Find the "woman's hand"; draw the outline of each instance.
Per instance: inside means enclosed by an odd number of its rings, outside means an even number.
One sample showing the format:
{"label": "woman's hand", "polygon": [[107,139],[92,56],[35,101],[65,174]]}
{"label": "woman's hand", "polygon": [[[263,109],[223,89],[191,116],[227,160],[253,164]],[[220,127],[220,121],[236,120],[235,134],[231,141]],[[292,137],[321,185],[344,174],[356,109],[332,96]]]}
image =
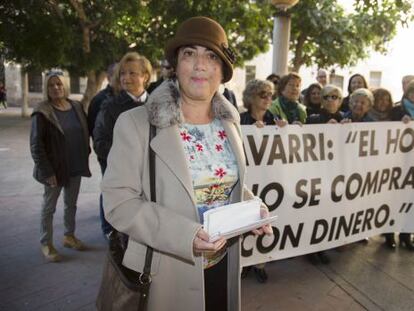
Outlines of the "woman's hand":
{"label": "woman's hand", "polygon": [[253,124],[255,124],[257,128],[262,128],[266,125],[262,122],[264,121],[257,121]]}
{"label": "woman's hand", "polygon": [[197,231],[197,232],[195,237],[193,241],[193,246],[194,252],[198,253],[205,252],[215,252],[221,249],[226,243],[226,239],[222,238],[214,242],[209,242],[209,238],[210,238],[207,232],[201,228]]}
{"label": "woman's hand", "polygon": [[332,118],[333,119],[331,119],[326,123],[331,124],[336,124],[339,122],[337,120]]}
{"label": "woman's hand", "polygon": [[47,178],[46,179],[46,183],[51,187],[57,187],[57,180],[55,175],[52,176]]}
{"label": "woman's hand", "polygon": [[276,126],[281,127],[283,127],[287,125],[289,123],[285,120],[279,119],[275,119],[275,122]]}
{"label": "woman's hand", "polygon": [[[261,228],[253,230],[252,229],[252,233],[255,235],[263,235],[261,234],[271,235],[273,234],[273,230],[270,224],[265,224],[267,225],[263,225]],[[269,211],[267,207],[261,207],[260,211],[261,215],[261,219],[270,217],[269,216]]]}
{"label": "woman's hand", "polygon": [[352,120],[348,118],[343,118],[345,119],[342,119],[340,123],[342,124],[351,123],[352,123]]}
{"label": "woman's hand", "polygon": [[291,125],[297,125],[302,126],[303,124],[299,121],[295,121],[291,123],[293,124]]}

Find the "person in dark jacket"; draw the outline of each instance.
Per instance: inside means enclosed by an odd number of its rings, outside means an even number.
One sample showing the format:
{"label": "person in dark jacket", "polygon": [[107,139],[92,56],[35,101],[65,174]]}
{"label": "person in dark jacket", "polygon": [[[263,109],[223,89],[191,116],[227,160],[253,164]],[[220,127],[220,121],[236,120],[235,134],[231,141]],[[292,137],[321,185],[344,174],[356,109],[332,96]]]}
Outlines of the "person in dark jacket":
{"label": "person in dark jacket", "polygon": [[343,119],[343,113],[339,110],[341,103],[342,98],[342,94],[341,89],[334,85],[327,85],[321,89],[321,106],[320,113],[310,115],[307,119],[306,124],[313,124],[336,123],[340,123]]}
{"label": "person in dark jacket", "polygon": [[[308,116],[306,124],[334,124],[341,123],[343,119],[343,113],[339,111],[341,105],[342,95],[341,89],[334,85],[330,85],[328,84],[321,89],[321,108],[319,114],[315,114]],[[330,259],[325,251],[321,251],[305,255],[307,259],[314,265],[318,264],[320,262],[324,264],[330,264]]]}
{"label": "person in dark jacket", "polygon": [[350,98],[351,94],[357,89],[362,88],[368,89],[368,84],[365,79],[363,75],[357,73],[357,74],[352,75],[349,80],[347,90],[348,90],[348,94],[349,95],[344,98],[343,97],[342,104],[340,110],[345,113],[349,112],[350,108],[349,106]]}
{"label": "person in dark jacket", "polygon": [[275,125],[275,121],[272,113],[268,109],[272,103],[272,97],[274,90],[273,83],[269,81],[265,80],[253,79],[248,82],[243,93],[243,105],[248,110],[240,114],[240,123],[243,125],[250,125],[254,124],[260,128],[266,125]]}
{"label": "person in dark jacket", "polygon": [[[109,152],[112,145],[113,131],[116,121],[121,113],[144,104],[149,96],[145,89],[148,87],[152,71],[152,67],[149,61],[145,57],[133,52],[124,55],[115,70],[113,80],[113,86],[116,95],[104,102],[95,122],[93,141],[94,150],[97,155],[98,159],[100,159],[102,174],[103,175],[106,169],[106,163]],[[112,226],[105,219],[103,208],[104,203],[101,198],[101,206],[100,210],[101,226],[104,236],[110,241],[111,235],[114,231]]]}
{"label": "person in dark jacket", "polygon": [[[274,86],[272,82],[265,80],[253,79],[248,82],[243,93],[243,105],[248,110],[240,114],[240,125],[255,125],[259,128],[262,128],[266,125],[274,125],[276,124],[272,113],[268,109],[272,103],[272,96],[274,92]],[[268,278],[265,268],[265,264],[258,264],[253,267],[254,274],[258,282],[263,283],[267,282]],[[246,277],[251,269],[251,267],[244,267],[242,271],[242,278]]]}
{"label": "person in dark jacket", "polygon": [[34,110],[31,117],[32,123],[30,137],[30,151],[35,164],[33,175],[35,179],[44,185],[44,190],[41,217],[41,233],[40,240],[42,253],[48,261],[56,262],[61,260],[61,256],[53,246],[53,217],[58,199],[62,189],[64,193],[64,233],[63,246],[79,250],[85,250],[85,245],[74,235],[75,229],[75,218],[77,206],[77,200],[82,176],[91,176],[88,164],[89,148],[89,137],[86,116],[80,104],[68,98],[68,89],[66,81],[61,72],[51,72],[46,76],[45,83],[46,100],[40,103]]}
{"label": "person in dark jacket", "polygon": [[116,121],[121,113],[144,104],[149,96],[145,89],[148,87],[152,71],[152,67],[148,59],[134,52],[129,52],[123,56],[114,73],[114,88],[116,96],[104,102],[96,120],[93,136],[94,149],[98,157],[106,161],[109,151],[112,145],[113,129]]}
{"label": "person in dark jacket", "polygon": [[[393,102],[391,94],[387,89],[381,88],[377,88],[372,92],[374,97],[374,105],[368,113],[368,115],[374,122],[391,121],[391,113],[393,109]],[[390,249],[396,249],[396,244],[395,240],[394,233],[384,233],[383,235],[385,238],[385,245]],[[405,234],[401,232],[400,240],[404,240],[401,236]]]}
{"label": "person in dark jacket", "polygon": [[233,91],[226,87],[225,87],[223,92],[223,96],[237,109],[238,109],[238,105],[237,102],[236,97]]}
{"label": "person in dark jacket", "polygon": [[89,134],[93,137],[93,131],[95,124],[97,116],[102,106],[103,102],[114,96],[113,88],[111,84],[113,75],[116,65],[116,62],[108,66],[106,73],[107,73],[107,79],[108,83],[106,87],[97,93],[92,99],[89,105],[87,117],[88,123]]}
{"label": "person in dark jacket", "polygon": [[[401,103],[393,108],[391,112],[391,121],[402,121],[406,123],[410,122],[410,121],[414,120],[414,80],[409,82],[405,89]],[[409,251],[414,251],[414,243],[412,237],[410,233],[400,233],[399,237],[401,246],[405,246]]]}
{"label": "person in dark jacket", "polygon": [[0,105],[1,105],[5,108],[3,109],[7,109],[8,105],[7,104],[7,96],[6,89],[3,82],[1,80],[0,82]]}
{"label": "person in dark jacket", "polygon": [[272,100],[275,100],[279,95],[279,86],[280,76],[274,73],[271,73],[270,75],[266,77],[266,80],[272,82],[274,86],[274,92],[272,98]]}
{"label": "person in dark jacket", "polygon": [[318,83],[312,83],[306,90],[304,94],[303,103],[306,107],[307,116],[310,116],[314,114],[319,114],[321,110],[321,94],[322,86]]}
{"label": "person in dark jacket", "polygon": [[[99,112],[103,103],[108,100],[114,96],[114,91],[112,85],[112,80],[114,71],[116,67],[116,63],[110,65],[107,69],[107,77],[108,83],[105,89],[102,90],[95,95],[90,104],[88,110],[88,124],[89,132],[93,140],[93,132],[95,125],[96,119]],[[112,226],[105,220],[103,208],[102,194],[99,199],[99,211],[100,215],[101,229],[105,237],[113,230]],[[100,165],[102,176],[106,167],[106,160],[97,156],[98,162]]]}
{"label": "person in dark jacket", "polygon": [[367,114],[370,119],[375,122],[386,121],[391,121],[391,112],[394,106],[391,93],[387,89],[383,88],[377,88],[372,91],[374,98],[374,102],[373,107],[369,110]]}
{"label": "person in dark jacket", "polygon": [[399,121],[401,120],[405,122],[406,123],[414,119],[413,107],[414,103],[414,80],[407,84],[405,88],[404,93],[402,99],[391,111],[391,120],[395,121]]}
{"label": "person in dark jacket", "polygon": [[150,83],[147,89],[148,94],[150,94],[160,85],[166,80],[174,78],[175,73],[173,68],[169,62],[165,59],[161,61],[161,68],[160,72],[161,76],[157,81]]}

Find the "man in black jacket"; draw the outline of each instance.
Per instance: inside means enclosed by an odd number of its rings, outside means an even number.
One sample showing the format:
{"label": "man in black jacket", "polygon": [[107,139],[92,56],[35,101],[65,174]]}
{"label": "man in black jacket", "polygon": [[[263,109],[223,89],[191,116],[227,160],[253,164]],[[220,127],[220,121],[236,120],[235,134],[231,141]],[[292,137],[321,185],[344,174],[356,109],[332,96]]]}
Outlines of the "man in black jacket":
{"label": "man in black jacket", "polygon": [[105,89],[100,91],[94,96],[89,105],[87,119],[89,132],[93,139],[93,131],[95,124],[96,119],[99,112],[101,108],[102,103],[106,100],[110,98],[114,95],[113,88],[111,82],[112,77],[116,64],[115,63],[108,66],[107,71],[107,79],[108,83]]}

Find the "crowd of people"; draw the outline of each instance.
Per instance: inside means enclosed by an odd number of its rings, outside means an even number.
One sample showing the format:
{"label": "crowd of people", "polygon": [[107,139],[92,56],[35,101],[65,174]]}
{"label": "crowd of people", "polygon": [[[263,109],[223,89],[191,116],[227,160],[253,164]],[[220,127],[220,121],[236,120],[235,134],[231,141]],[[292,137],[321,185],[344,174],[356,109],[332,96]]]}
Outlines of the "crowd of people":
{"label": "crowd of people", "polygon": [[[332,123],[396,121],[408,122],[414,118],[414,76],[403,77],[403,98],[395,105],[389,91],[383,88],[370,89],[362,74],[355,74],[349,79],[347,96],[343,97],[341,88],[329,83],[329,72],[323,69],[318,70],[315,83],[302,90],[302,80],[299,74],[291,72],[281,77],[275,74],[269,75],[266,80],[254,79],[247,83],[243,92],[243,108],[237,109],[236,99],[233,92],[227,88],[220,92],[219,87],[232,78],[235,55],[228,45],[226,34],[220,25],[209,18],[197,17],[189,19],[180,25],[175,35],[166,45],[165,58],[161,63],[161,78],[150,84],[153,68],[147,58],[135,52],[128,52],[116,63],[108,67],[108,85],[93,98],[86,115],[79,103],[69,99],[67,82],[61,72],[49,72],[45,80],[46,99],[33,111],[30,144],[32,156],[35,163],[34,178],[44,185],[41,219],[41,251],[48,261],[56,262],[63,259],[53,243],[53,218],[58,198],[63,188],[64,202],[64,232],[63,245],[77,250],[84,250],[88,247],[75,236],[75,220],[77,200],[82,176],[90,176],[88,161],[90,136],[103,174],[102,193],[99,200],[101,226],[104,237],[109,240],[121,237],[125,248],[124,266],[139,272],[145,260],[145,250],[148,245],[155,250],[153,266],[155,270],[149,303],[150,310],[165,310],[172,298],[177,303],[173,310],[189,309],[196,310],[204,304],[208,310],[239,310],[240,264],[239,237],[211,242],[207,233],[202,227],[203,214],[206,210],[254,197],[244,185],[245,162],[242,144],[240,124],[253,125],[258,127]],[[156,152],[156,172],[157,202],[149,202],[150,194],[148,159],[149,147]],[[306,256],[314,264],[331,262],[325,251]],[[252,267],[257,280],[262,283],[268,279],[264,264]],[[400,244],[413,252],[414,246],[411,234],[400,233]],[[386,246],[396,248],[394,234],[385,234]],[[156,137],[149,142],[148,134],[150,123],[157,129]],[[270,225],[255,230],[255,234],[272,233]],[[262,205],[263,218],[268,214],[267,207]],[[246,276],[250,269],[245,269],[242,274]]]}
{"label": "crowd of people", "polygon": [[[329,84],[326,70],[318,70],[317,83],[313,83],[301,92],[301,77],[296,73],[291,72],[277,80],[273,80],[277,88],[272,87],[266,80],[255,79],[248,82],[243,93],[243,104],[246,111],[241,114],[241,124],[254,124],[259,128],[269,125],[285,126],[289,124],[342,124],[352,122],[368,122],[397,121],[408,122],[414,119],[414,76],[404,76],[402,80],[403,96],[399,102],[394,103],[390,92],[384,88],[370,88],[362,74],[355,74],[350,77],[348,85],[348,95],[343,98],[341,89],[335,85]],[[325,251],[315,253],[306,255],[310,262],[317,265],[320,261],[323,265],[331,262]],[[414,251],[414,244],[411,233],[400,233],[399,238],[400,245],[411,251]],[[264,283],[268,278],[263,265],[253,267],[257,280]],[[397,244],[393,233],[386,233],[385,238],[385,245],[391,249],[395,249]],[[249,269],[244,269],[242,274],[246,275]]]}

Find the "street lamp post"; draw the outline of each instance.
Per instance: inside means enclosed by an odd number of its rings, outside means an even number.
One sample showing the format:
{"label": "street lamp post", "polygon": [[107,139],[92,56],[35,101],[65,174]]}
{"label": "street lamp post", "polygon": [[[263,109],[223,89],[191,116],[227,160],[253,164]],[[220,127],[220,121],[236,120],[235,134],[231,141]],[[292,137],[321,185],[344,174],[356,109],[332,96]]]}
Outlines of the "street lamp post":
{"label": "street lamp post", "polygon": [[298,0],[271,0],[272,4],[278,9],[278,13],[274,16],[273,41],[273,57],[272,72],[282,76],[288,73],[288,56],[290,36],[290,24],[291,22],[290,15],[287,10],[297,4]]}

